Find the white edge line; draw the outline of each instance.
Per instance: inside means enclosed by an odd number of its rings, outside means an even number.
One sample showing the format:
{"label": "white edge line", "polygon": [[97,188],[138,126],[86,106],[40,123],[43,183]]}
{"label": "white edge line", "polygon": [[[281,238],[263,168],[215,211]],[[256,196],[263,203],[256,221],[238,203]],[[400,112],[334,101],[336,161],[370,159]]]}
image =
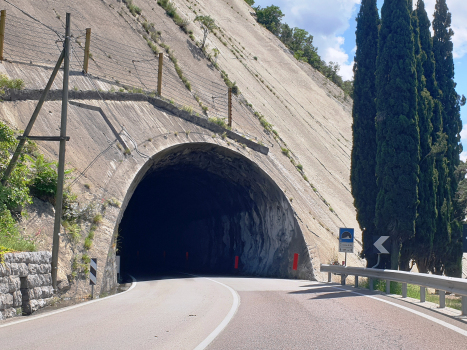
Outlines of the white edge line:
{"label": "white edge line", "polygon": [[137,282],[134,277],[130,275],[133,281],[129,289],[123,292],[114,294],[103,298],[96,299],[82,303],[63,308],[55,311],[32,317],[30,317],[20,320],[2,325],[0,325],[0,329],[6,327],[25,322],[27,322],[46,317],[74,309],[91,304],[97,302],[104,300],[107,300],[113,297],[121,295],[130,291],[136,286]]}
{"label": "white edge line", "polygon": [[412,313],[443,326],[456,332],[464,336],[467,336],[467,331],[460,328],[444,321],[438,319],[429,315],[423,313],[393,302],[385,300],[376,296],[371,295],[367,295],[350,290],[332,286],[334,288],[340,290],[349,292],[383,302],[396,307],[400,308],[404,310]]}
{"label": "white edge line", "polygon": [[203,340],[194,350],[203,350],[220,334],[233,318],[237,311],[240,304],[240,298],[237,292],[233,289],[225,284],[210,278],[189,274],[189,275],[203,278],[221,285],[228,289],[231,292],[233,299],[232,307],[226,316],[223,320],[208,337]]}

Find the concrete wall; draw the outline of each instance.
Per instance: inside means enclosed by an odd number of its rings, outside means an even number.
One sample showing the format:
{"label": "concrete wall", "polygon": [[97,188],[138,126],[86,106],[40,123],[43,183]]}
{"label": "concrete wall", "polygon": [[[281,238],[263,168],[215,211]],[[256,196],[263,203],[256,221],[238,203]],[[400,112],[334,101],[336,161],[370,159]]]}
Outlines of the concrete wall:
{"label": "concrete wall", "polygon": [[53,293],[51,274],[51,253],[45,251],[41,252],[8,253],[4,255],[4,263],[0,265],[0,320],[15,316],[21,307],[24,314],[29,314],[45,306],[51,300]]}

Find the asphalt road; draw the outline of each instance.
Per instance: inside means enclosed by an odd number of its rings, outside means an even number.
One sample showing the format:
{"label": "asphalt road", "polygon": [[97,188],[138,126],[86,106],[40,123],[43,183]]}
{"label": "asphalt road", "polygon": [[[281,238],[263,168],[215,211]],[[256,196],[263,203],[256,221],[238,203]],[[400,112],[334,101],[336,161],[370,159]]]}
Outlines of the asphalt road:
{"label": "asphalt road", "polygon": [[207,278],[179,275],[155,280],[139,281],[133,289],[125,293],[61,312],[0,322],[0,349],[175,349],[282,349],[467,349],[467,324],[464,319],[445,316],[435,310],[431,310],[399,300],[360,290],[344,290],[339,286],[306,281],[252,278]]}

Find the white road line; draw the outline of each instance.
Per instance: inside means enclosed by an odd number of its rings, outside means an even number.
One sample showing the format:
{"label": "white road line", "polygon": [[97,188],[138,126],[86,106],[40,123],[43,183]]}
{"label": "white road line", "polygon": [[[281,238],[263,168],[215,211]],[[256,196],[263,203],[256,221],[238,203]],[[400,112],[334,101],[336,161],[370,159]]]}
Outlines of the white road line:
{"label": "white road line", "polygon": [[399,304],[376,297],[378,296],[367,295],[350,290],[336,287],[333,288],[344,291],[350,292],[355,294],[373,299],[400,308],[404,310],[412,313],[429,320],[438,324],[454,331],[464,336],[467,336],[467,331],[460,328],[451,324],[420,312]]}
{"label": "white road line", "polygon": [[223,286],[229,290],[232,294],[233,300],[232,306],[229,312],[224,319],[207,338],[202,341],[194,350],[202,350],[206,348],[223,330],[233,318],[237,311],[240,304],[240,298],[236,291],[227,285],[215,280],[205,277],[190,274],[186,274],[188,275],[203,278],[219,284]]}
{"label": "white road line", "polygon": [[112,295],[102,298],[96,299],[86,302],[67,307],[54,311],[33,317],[29,317],[13,322],[2,325],[0,325],[0,328],[2,328],[14,325],[21,323],[27,322],[46,317],[57,314],[74,309],[91,304],[97,302],[104,300],[108,300],[110,298],[121,295],[130,291],[135,287],[137,283],[135,278],[132,276],[130,276],[133,280],[132,284],[129,289],[123,292]]}

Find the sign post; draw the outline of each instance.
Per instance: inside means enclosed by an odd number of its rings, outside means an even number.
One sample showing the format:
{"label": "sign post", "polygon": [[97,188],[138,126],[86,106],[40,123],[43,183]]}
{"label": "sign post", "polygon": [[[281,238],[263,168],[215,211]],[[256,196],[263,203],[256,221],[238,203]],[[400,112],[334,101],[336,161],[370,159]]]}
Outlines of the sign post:
{"label": "sign post", "polygon": [[90,284],[92,289],[91,294],[91,299],[94,299],[94,285],[96,285],[97,279],[96,280],[97,272],[97,258],[92,258],[90,264]]}
{"label": "sign post", "polygon": [[346,267],[347,259],[347,253],[353,253],[354,243],[354,229],[352,228],[340,228],[339,231],[339,252],[344,252],[345,254],[345,259],[344,264]]}
{"label": "sign post", "polygon": [[391,254],[389,253],[390,245],[390,236],[373,236],[373,248],[374,252],[378,254],[378,257],[377,264],[371,268],[375,268],[379,265],[380,261],[380,258],[381,254]]}

